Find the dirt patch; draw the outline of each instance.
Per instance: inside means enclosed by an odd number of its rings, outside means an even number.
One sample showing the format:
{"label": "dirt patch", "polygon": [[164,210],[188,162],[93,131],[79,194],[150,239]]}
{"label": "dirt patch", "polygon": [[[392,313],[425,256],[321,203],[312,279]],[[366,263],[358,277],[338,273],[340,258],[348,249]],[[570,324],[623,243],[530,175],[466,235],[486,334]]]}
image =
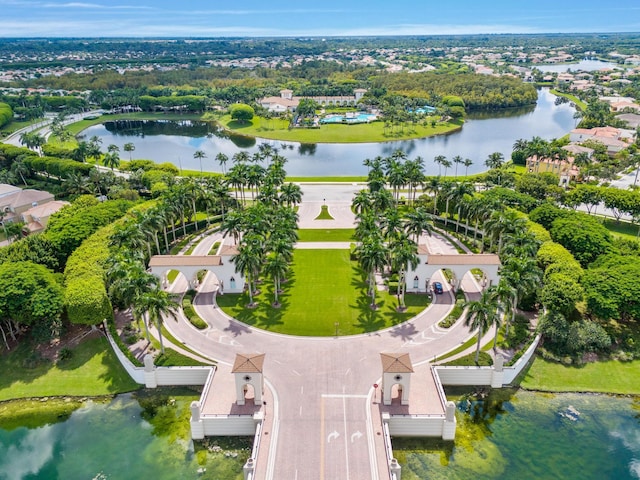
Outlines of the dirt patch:
{"label": "dirt patch", "polygon": [[[129,349],[136,359],[143,361],[145,355],[150,354],[154,355],[157,353],[154,347],[147,340],[144,335],[144,332],[139,332],[134,325],[132,314],[130,310],[121,311],[117,310],[114,313],[116,330],[122,342],[129,347]],[[131,341],[135,338],[137,338],[135,341]]]}
{"label": "dirt patch", "polygon": [[53,339],[47,343],[39,344],[35,349],[40,356],[54,363],[59,359],[61,350],[66,349],[72,350],[80,343],[84,340],[90,338],[94,338],[104,334],[101,327],[97,328],[93,328],[89,326],[72,324],[67,327],[65,332],[61,337]]}

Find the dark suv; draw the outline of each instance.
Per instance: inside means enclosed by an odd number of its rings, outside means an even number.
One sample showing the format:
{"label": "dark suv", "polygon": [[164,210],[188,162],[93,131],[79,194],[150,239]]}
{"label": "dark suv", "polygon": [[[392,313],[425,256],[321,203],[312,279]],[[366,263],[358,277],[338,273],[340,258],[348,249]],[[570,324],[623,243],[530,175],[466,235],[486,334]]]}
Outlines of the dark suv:
{"label": "dark suv", "polygon": [[433,285],[433,290],[435,294],[442,294],[443,292],[443,287],[441,283],[439,282],[434,282]]}

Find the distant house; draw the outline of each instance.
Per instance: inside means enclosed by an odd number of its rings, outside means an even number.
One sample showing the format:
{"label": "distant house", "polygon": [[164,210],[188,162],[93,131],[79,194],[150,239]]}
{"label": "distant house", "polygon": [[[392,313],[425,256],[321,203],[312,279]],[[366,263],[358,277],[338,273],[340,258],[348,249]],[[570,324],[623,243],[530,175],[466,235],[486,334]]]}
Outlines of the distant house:
{"label": "distant house", "polygon": [[66,206],[70,204],[69,202],[54,200],[43,204],[34,206],[30,208],[22,213],[22,220],[25,224],[23,231],[26,234],[37,233],[43,231],[46,227],[51,216]]}
{"label": "distant house", "polygon": [[589,140],[597,141],[603,144],[607,147],[607,152],[611,155],[617,153],[631,144],[635,137],[635,132],[631,130],[621,129],[607,126],[605,127],[598,127],[590,129],[575,129],[570,132],[570,141],[580,143]]}
{"label": "distant house", "polygon": [[590,159],[595,150],[576,144],[569,143],[571,144],[561,147],[568,152],[569,152],[570,156],[575,158],[578,154],[585,153]]}
{"label": "distant house", "polygon": [[615,117],[627,123],[627,126],[631,129],[637,129],[640,125],[640,114],[627,113],[623,114],[620,114]]}
{"label": "distant house", "polygon": [[1,198],[18,192],[22,190],[18,187],[8,184],[0,184],[0,198]]}
{"label": "distant house", "polygon": [[280,91],[280,97],[272,96],[263,98],[257,101],[261,106],[271,112],[280,113],[288,111],[295,111],[301,99],[306,98],[313,100],[321,106],[327,106],[331,105],[338,106],[355,106],[368,90],[364,89],[354,89],[354,95],[326,96],[306,96],[302,97],[293,95],[293,91],[288,89],[284,89]]}
{"label": "distant house", "polygon": [[3,222],[21,221],[23,213],[31,208],[54,201],[54,196],[47,192],[29,189],[25,189],[12,193],[0,197],[0,208],[4,213]]}
{"label": "distant house", "polygon": [[576,180],[579,175],[579,170],[574,164],[574,157],[569,156],[567,159],[560,159],[545,157],[539,157],[534,155],[526,159],[527,170],[532,173],[543,173],[548,172],[556,174],[560,177],[560,185],[565,187],[568,180]]}

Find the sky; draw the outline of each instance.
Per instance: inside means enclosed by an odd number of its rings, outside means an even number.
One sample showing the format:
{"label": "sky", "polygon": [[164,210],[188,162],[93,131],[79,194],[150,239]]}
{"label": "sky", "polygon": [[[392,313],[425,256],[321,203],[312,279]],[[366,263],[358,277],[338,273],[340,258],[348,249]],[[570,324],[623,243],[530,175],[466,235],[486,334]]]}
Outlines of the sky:
{"label": "sky", "polygon": [[422,35],[502,33],[640,32],[640,2],[636,0],[619,0],[608,2],[597,0],[540,0],[533,2],[518,0],[309,0],[182,0],[93,0],[79,1],[57,0],[0,0],[0,37],[228,37],[303,36]]}

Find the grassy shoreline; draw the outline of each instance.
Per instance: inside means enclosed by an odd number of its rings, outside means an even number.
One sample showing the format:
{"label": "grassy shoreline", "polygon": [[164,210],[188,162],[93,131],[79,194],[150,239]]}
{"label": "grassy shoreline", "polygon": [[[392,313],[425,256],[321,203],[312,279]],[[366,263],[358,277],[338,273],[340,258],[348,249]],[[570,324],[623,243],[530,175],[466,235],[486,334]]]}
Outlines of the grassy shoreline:
{"label": "grassy shoreline", "polygon": [[628,362],[622,362],[613,360],[593,362],[578,366],[567,366],[545,360],[537,356],[525,372],[519,386],[526,390],[531,390],[558,393],[595,393],[619,395],[640,395],[640,360]]}
{"label": "grassy shoreline", "polygon": [[261,117],[255,117],[250,122],[240,123],[232,120],[229,115],[223,115],[217,122],[225,131],[245,136],[275,140],[315,144],[320,143],[375,143],[390,142],[423,138],[439,135],[449,134],[462,128],[463,121],[439,122],[433,127],[418,124],[406,126],[402,132],[391,133],[385,130],[384,122],[378,121],[370,123],[348,125],[340,124],[323,124],[318,128],[308,129],[304,128],[290,129],[288,120],[276,119],[265,119]]}

